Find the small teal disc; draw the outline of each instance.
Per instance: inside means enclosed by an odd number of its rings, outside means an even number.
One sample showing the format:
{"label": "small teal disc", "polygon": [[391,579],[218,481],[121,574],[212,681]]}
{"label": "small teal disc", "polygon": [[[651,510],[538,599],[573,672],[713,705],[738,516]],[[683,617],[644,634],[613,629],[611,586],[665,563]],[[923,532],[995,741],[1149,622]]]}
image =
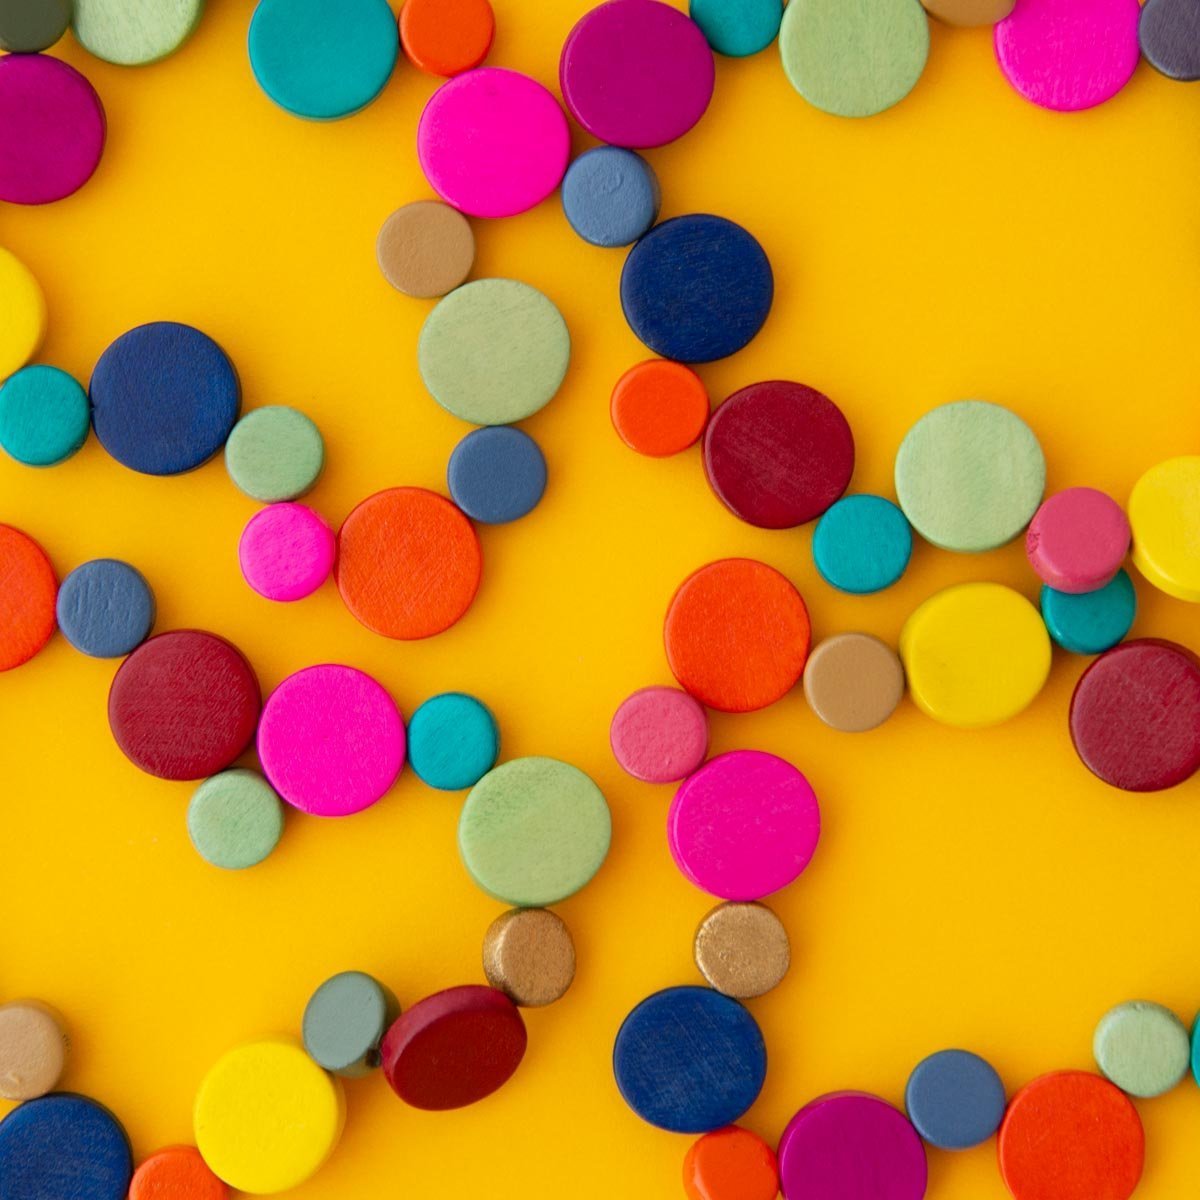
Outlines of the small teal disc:
{"label": "small teal disc", "polygon": [[1043,585],[1040,600],[1042,615],[1051,637],[1063,648],[1074,653],[1088,655],[1099,654],[1117,645],[1129,632],[1136,615],[1137,601],[1134,586],[1127,572],[1123,569],[1104,587],[1091,593],[1067,594]]}
{"label": "small teal disc", "polygon": [[429,786],[446,791],[463,790],[472,787],[495,766],[499,751],[499,731],[493,715],[483,703],[471,696],[460,693],[445,693],[428,699],[413,714],[408,730],[408,758],[418,777]]}
{"label": "small teal disc", "polygon": [[883,497],[866,494],[846,496],[828,509],[818,522],[813,536],[812,551],[815,564],[822,577],[834,587],[851,594],[867,594],[880,591],[896,583],[905,574],[912,552],[912,533],[907,519],[897,506]]}
{"label": "small teal disc", "polygon": [[251,67],[261,88],[276,103],[296,116],[329,121],[351,115],[371,103],[384,88],[395,66],[399,49],[397,21],[385,0],[260,0],[251,21],[248,42]]}
{"label": "small teal disc", "polygon": [[17,371],[0,388],[0,445],[12,457],[23,464],[40,467],[58,464],[75,454],[85,442],[90,426],[89,402],[85,390],[73,377],[53,366],[32,365]]}
{"label": "small teal disc", "polygon": [[746,57],[757,53],[769,46],[778,35],[783,15],[783,0],[690,0],[690,16],[700,27],[711,47],[716,52],[729,57]]}

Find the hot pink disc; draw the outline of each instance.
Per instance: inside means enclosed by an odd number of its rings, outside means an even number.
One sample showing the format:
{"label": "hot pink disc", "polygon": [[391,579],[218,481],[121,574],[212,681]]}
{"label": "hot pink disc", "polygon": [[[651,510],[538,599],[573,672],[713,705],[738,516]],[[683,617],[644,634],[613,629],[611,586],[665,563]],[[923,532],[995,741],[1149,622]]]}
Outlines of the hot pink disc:
{"label": "hot pink disc", "polygon": [[1054,590],[1073,594],[1088,593],[1102,588],[1114,578],[1128,553],[1131,537],[1130,525],[1124,510],[1108,495],[1093,488],[1075,487],[1056,494],[1045,501],[1037,511],[1027,531],[1026,548],[1028,558],[1038,576]]}
{"label": "hot pink disc", "polygon": [[279,601],[293,601],[306,597],[322,585],[331,573],[336,551],[336,538],[331,529],[321,516],[306,506],[298,503],[277,503],[261,510],[247,523],[239,543],[239,561],[244,578],[253,590],[268,599]]}
{"label": "hot pink disc", "polygon": [[680,872],[698,887],[724,900],[755,901],[788,885],[805,869],[815,850],[821,833],[818,800],[803,774],[784,760],[766,752],[739,750],[716,757],[690,776],[678,789],[668,816],[668,844]]}
{"label": "hot pink disc", "polygon": [[428,181],[443,199],[466,214],[478,217],[505,217],[524,212],[544,200],[561,183],[569,155],[569,132],[566,117],[554,96],[535,80],[512,70],[488,67],[465,72],[442,85],[426,104],[418,128],[418,157]]}
{"label": "hot pink disc", "polygon": [[338,664],[307,667],[283,680],[266,702],[260,719],[257,745],[262,767],[272,785],[284,800],[308,814],[327,817],[349,816],[375,804],[393,784],[405,761],[406,737],[402,717],[388,692],[365,672]]}
{"label": "hot pink disc", "polygon": [[107,126],[103,106],[93,87],[78,71],[58,59],[40,54],[13,54],[0,58],[0,201],[31,205],[55,202],[75,192],[92,176],[102,156]]}
{"label": "hot pink disc", "polygon": [[994,27],[994,45],[1001,70],[1015,90],[1032,103],[1056,111],[1075,111],[1090,108],[1111,98],[1129,81],[1139,61],[1139,0],[1018,0],[1012,13]]}
{"label": "hot pink disc", "polygon": [[670,687],[649,687],[633,693],[619,707],[610,726],[610,742],[615,757],[622,768],[634,778],[651,783],[665,783],[684,779],[701,765],[707,753],[709,736],[707,716],[702,706],[686,692]]}

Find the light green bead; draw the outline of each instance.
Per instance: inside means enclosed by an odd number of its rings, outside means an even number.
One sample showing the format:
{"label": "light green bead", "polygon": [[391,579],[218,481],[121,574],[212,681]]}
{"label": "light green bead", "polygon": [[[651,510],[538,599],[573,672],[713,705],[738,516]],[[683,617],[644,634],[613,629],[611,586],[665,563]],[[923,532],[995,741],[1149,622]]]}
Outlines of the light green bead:
{"label": "light green bead", "polygon": [[187,822],[189,835],[197,851],[208,863],[227,869],[243,869],[260,863],[275,849],[283,830],[283,808],[280,800],[268,783],[253,770],[232,769],[209,778],[195,790],[188,809]]}
{"label": "light green bead", "polygon": [[73,29],[77,42],[93,56],[114,64],[129,66],[155,62],[175,52],[193,32],[203,13],[204,0],[74,0]]}
{"label": "light green bead", "polygon": [[237,487],[251,497],[266,504],[293,500],[303,495],[315,485],[324,465],[324,444],[319,429],[305,414],[286,406],[269,406],[249,411],[235,426],[226,444],[225,457],[227,471]]}
{"label": "light green bead", "polygon": [[1146,1099],[1160,1095],[1176,1086],[1187,1072],[1190,1061],[1190,1039],[1187,1029],[1175,1014],[1161,1005],[1144,1001],[1131,1001],[1114,1007],[1102,1018],[1095,1032],[1093,1048],[1097,1063],[1106,1078],[1130,1095]]}

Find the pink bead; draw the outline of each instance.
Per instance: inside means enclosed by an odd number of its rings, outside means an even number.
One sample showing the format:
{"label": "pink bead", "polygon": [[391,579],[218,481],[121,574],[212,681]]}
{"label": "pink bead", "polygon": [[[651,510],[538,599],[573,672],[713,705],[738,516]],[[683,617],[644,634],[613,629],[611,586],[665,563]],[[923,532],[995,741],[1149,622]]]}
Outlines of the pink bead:
{"label": "pink bead", "polygon": [[707,717],[702,706],[687,693],[671,687],[649,687],[633,693],[619,707],[610,726],[610,743],[617,762],[630,775],[645,782],[664,783],[683,779],[699,767],[707,754],[709,733]]}
{"label": "pink bead", "polygon": [[1026,539],[1026,552],[1033,569],[1044,582],[1057,591],[1073,594],[1088,593],[1102,588],[1114,578],[1128,553],[1131,537],[1130,524],[1123,509],[1110,497],[1095,489],[1078,486],[1056,494],[1042,504],[1030,524]]}
{"label": "pink bead", "polygon": [[332,571],[336,550],[336,537],[323,518],[306,506],[298,503],[278,503],[263,509],[253,516],[244,529],[239,544],[239,561],[244,578],[253,590],[268,599],[278,601],[294,601],[308,596],[323,584]]}
{"label": "pink bead", "polygon": [[994,46],[1001,70],[1016,91],[1033,103],[1051,110],[1074,111],[1090,108],[1111,98],[1126,84],[1138,64],[1140,53],[1138,30],[1140,14],[1139,0],[1018,0],[1012,14],[994,27]]}
{"label": "pink bead", "polygon": [[300,810],[316,816],[339,817],[354,814],[376,803],[393,784],[405,762],[406,738],[402,717],[387,690],[365,673],[347,666],[321,665],[303,669],[282,681],[265,703],[259,724],[257,748],[264,773],[283,799]]}
{"label": "pink bead", "polygon": [[785,761],[766,752],[742,750],[721,755],[701,767],[679,787],[668,815],[668,844],[679,870],[697,887],[726,900],[753,901],[787,886],[806,868],[821,835],[818,799],[802,773]]}
{"label": "pink bead", "polygon": [[546,198],[561,182],[569,157],[569,134],[566,116],[554,96],[545,87],[523,74],[500,68],[479,68],[457,76],[441,86],[426,104],[418,128],[418,157],[428,181],[445,201],[472,217],[503,217],[525,212]]}

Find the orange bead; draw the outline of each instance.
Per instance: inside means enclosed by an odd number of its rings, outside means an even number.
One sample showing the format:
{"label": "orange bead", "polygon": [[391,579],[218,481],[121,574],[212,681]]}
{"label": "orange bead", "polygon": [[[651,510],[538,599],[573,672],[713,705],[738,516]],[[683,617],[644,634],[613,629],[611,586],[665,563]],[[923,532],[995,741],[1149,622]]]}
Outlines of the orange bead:
{"label": "orange bead", "polygon": [[211,1171],[196,1148],[189,1146],[174,1146],[158,1151],[143,1162],[133,1175],[127,1200],[227,1200],[229,1191],[225,1184]]}
{"label": "orange bead", "polygon": [[401,42],[407,56],[419,69],[434,75],[451,77],[479,66],[489,53],[494,33],[494,13],[488,0],[407,0],[400,13],[399,24]]}
{"label": "orange bead", "polygon": [[775,1200],[778,1193],[778,1175],[775,1154],[759,1136],[738,1126],[731,1126],[702,1135],[690,1148],[684,1160],[683,1171],[684,1190],[689,1200]]}
{"label": "orange bead", "polygon": [[13,527],[0,524],[0,671],[12,669],[31,659],[48,641],[56,626],[55,606],[58,586],[54,571],[42,548],[31,538]]}
{"label": "orange bead", "polygon": [[634,366],[621,377],[614,389],[611,401],[611,418],[617,433],[630,448],[646,456],[663,457],[678,453],[694,444],[703,432],[709,416],[709,399],[705,386],[696,373],[682,364],[664,359],[652,359]]}

